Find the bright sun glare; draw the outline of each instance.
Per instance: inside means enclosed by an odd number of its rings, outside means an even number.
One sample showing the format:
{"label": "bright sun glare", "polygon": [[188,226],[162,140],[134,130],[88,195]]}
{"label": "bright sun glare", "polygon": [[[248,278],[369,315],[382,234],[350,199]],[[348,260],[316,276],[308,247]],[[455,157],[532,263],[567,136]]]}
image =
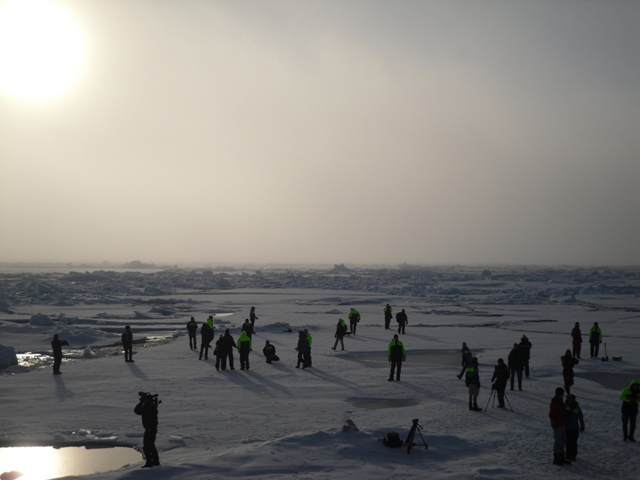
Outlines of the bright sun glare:
{"label": "bright sun glare", "polygon": [[70,14],[54,1],[38,0],[0,0],[0,90],[8,95],[25,100],[45,100],[53,98],[65,92],[73,84],[80,74],[84,57],[84,43],[79,27]]}

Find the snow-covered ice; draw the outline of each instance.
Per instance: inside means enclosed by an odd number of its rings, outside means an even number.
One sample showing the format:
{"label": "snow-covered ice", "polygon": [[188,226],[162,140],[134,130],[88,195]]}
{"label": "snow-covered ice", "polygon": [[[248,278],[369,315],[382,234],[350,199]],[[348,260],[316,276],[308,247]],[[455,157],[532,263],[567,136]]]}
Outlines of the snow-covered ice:
{"label": "snow-covered ice", "polygon": [[[50,367],[7,367],[0,379],[0,438],[4,444],[111,441],[141,445],[143,428],[133,410],[141,390],[160,394],[158,447],[162,466],[141,470],[142,461],[118,471],[93,474],[94,479],[328,478],[536,479],[563,478],[637,479],[640,474],[639,444],[622,442],[619,393],[623,386],[640,376],[638,350],[640,311],[640,273],[639,269],[447,268],[403,268],[398,269],[296,270],[172,270],[145,273],[109,271],[0,274],[0,353],[50,352],[52,334],[57,333],[79,354],[62,365],[63,376],[52,376]],[[580,437],[578,460],[566,468],[552,465],[552,434],[547,415],[550,398],[562,383],[560,357],[571,345],[570,331],[576,321],[580,321],[584,339],[595,320],[602,326],[609,361],[588,358],[588,343],[583,344],[582,360],[576,368],[575,394],[585,414],[586,430]],[[465,383],[457,379],[460,346],[464,340],[480,359],[480,407],[488,404],[493,366],[524,333],[532,341],[531,378],[524,379],[523,391],[506,391],[514,411],[488,407],[486,412],[468,411]],[[212,356],[205,362],[189,349],[184,327],[192,315],[200,323],[213,314],[217,323],[216,336],[228,327],[235,339],[252,305],[258,314],[249,371],[234,370],[216,371]],[[383,309],[389,302],[396,312],[405,307],[410,322],[401,338],[408,353],[401,382],[388,382],[386,350],[394,332],[383,329]],[[117,347],[108,355],[94,355],[101,347],[117,344],[124,325],[130,324],[137,340],[161,336],[169,340],[151,347],[149,343],[134,344],[134,363],[126,364]],[[391,449],[380,443],[385,433],[395,431],[405,438],[414,418],[419,418],[429,448]],[[337,318],[345,318],[352,305],[363,315],[356,336],[345,337],[345,351],[331,351]],[[296,370],[296,336],[303,327],[313,334],[313,368]],[[268,365],[261,353],[266,339],[276,346],[281,362]],[[354,422],[358,429],[343,429],[347,418]],[[33,319],[35,315],[47,316],[53,324]]]}

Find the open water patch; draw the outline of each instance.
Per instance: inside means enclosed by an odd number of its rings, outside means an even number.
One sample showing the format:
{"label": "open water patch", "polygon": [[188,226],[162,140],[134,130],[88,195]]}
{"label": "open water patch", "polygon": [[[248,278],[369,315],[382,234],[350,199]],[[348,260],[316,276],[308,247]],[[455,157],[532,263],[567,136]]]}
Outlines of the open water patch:
{"label": "open water patch", "polygon": [[608,389],[617,391],[621,391],[626,387],[630,385],[632,380],[636,379],[640,379],[639,376],[629,373],[623,373],[599,371],[597,372],[576,373],[574,376],[598,383]]}
{"label": "open water patch", "polygon": [[419,405],[420,401],[416,399],[399,399],[377,398],[355,397],[346,399],[349,403],[358,408],[369,410],[399,408]]}
{"label": "open water patch", "polygon": [[69,476],[82,475],[118,470],[129,465],[142,463],[142,456],[138,451],[130,447],[117,446],[109,447],[101,446],[71,446],[65,447],[43,446],[20,446],[0,448],[0,479],[43,480]]}

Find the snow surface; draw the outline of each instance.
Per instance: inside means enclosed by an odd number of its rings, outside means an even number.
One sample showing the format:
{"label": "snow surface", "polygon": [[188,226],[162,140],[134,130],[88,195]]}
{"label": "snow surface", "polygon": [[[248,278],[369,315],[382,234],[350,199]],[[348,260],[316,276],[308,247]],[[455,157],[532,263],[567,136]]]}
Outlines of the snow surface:
{"label": "snow surface", "polygon": [[[640,273],[633,269],[479,269],[454,267],[447,269],[352,270],[346,273],[286,270],[237,272],[175,271],[144,273],[121,272],[0,274],[0,343],[18,352],[47,352],[54,332],[82,354],[62,364],[63,376],[52,376],[50,367],[8,367],[0,378],[0,439],[5,443],[120,442],[141,445],[143,428],[133,410],[141,390],[160,394],[158,445],[162,467],[140,470],[141,462],[117,471],[82,477],[97,479],[325,478],[538,479],[556,478],[637,479],[640,475],[640,444],[622,442],[619,393],[639,372]],[[552,466],[552,433],[547,415],[550,398],[562,383],[560,357],[571,345],[570,331],[576,321],[581,322],[584,339],[582,359],[576,370],[574,392],[585,414],[586,430],[580,437],[578,460],[568,467]],[[478,404],[484,409],[489,398],[491,373],[498,358],[506,358],[512,345],[524,334],[532,341],[531,378],[524,380],[523,391],[506,391],[514,412],[488,406],[486,413],[467,410],[467,390],[456,376],[460,367],[457,355],[464,340],[480,359],[481,391]],[[217,335],[229,327],[235,338],[252,305],[258,314],[250,371],[240,371],[236,353],[236,371],[216,371],[213,360],[201,361],[189,348],[184,326],[192,315],[200,322],[215,314]],[[396,312],[405,307],[410,322],[402,338],[408,354],[400,382],[388,382],[386,348],[394,332],[383,329],[383,307],[389,302]],[[97,347],[117,343],[125,324],[130,324],[137,340],[161,334],[172,340],[155,346],[135,344],[135,363],[127,364],[120,353],[96,356]],[[386,432],[396,431],[405,439],[414,418],[419,418],[429,448],[391,449],[380,442]],[[333,351],[335,324],[353,305],[363,316],[356,336],[345,337],[345,351]],[[313,369],[295,369],[297,330],[307,327],[313,336]],[[609,361],[588,358],[587,332],[595,320],[603,328]],[[261,352],[266,339],[275,345],[281,362],[266,365]],[[29,322],[35,314],[47,315],[56,325]],[[359,431],[342,431],[347,417],[357,425]]]}

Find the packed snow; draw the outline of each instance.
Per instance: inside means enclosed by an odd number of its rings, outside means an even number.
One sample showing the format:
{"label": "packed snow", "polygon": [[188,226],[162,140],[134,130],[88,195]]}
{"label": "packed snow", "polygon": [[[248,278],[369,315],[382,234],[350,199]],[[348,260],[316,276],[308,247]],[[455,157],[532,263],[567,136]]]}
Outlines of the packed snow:
{"label": "packed snow", "polygon": [[[325,478],[537,479],[560,478],[637,479],[640,474],[640,445],[622,441],[619,392],[635,378],[639,378],[640,269],[411,267],[406,265],[393,269],[354,268],[172,269],[139,272],[123,270],[67,271],[60,269],[0,272],[0,433],[3,446],[18,444],[59,445],[95,442],[142,446],[143,428],[134,410],[140,390],[159,394],[158,468],[141,469],[143,462],[82,478],[106,479]],[[573,390],[585,415],[586,431],[579,436],[577,461],[568,466],[551,465],[553,438],[548,416],[549,402],[557,386],[563,386],[560,358],[571,345],[571,328],[580,321],[584,341]],[[234,370],[217,371],[211,349],[208,360],[198,360],[199,352],[190,350],[185,326],[192,315],[200,324],[213,315],[216,339],[227,327],[236,340],[252,305],[258,317],[248,372],[240,370],[237,352]],[[490,401],[492,368],[524,334],[532,341],[530,378],[524,378],[522,391],[506,389],[510,408],[499,409]],[[401,339],[408,353],[400,382],[388,382],[387,347],[397,327],[385,331],[383,308],[388,302],[396,313],[405,308],[409,323]],[[480,412],[469,411],[467,389],[458,377],[463,340],[480,360]],[[381,441],[387,432],[396,432],[404,439],[416,417],[429,448],[387,448]],[[345,350],[332,351],[336,323],[354,306],[362,316],[355,335],[344,337]],[[312,368],[296,369],[297,331],[307,328],[312,336]],[[59,377],[52,375],[50,342],[55,333],[69,342]],[[589,359],[588,331],[597,320],[605,338],[597,359]],[[130,325],[134,335],[134,363],[125,363],[119,343],[125,325]],[[267,339],[276,347],[280,361],[268,365],[261,351]]]}

